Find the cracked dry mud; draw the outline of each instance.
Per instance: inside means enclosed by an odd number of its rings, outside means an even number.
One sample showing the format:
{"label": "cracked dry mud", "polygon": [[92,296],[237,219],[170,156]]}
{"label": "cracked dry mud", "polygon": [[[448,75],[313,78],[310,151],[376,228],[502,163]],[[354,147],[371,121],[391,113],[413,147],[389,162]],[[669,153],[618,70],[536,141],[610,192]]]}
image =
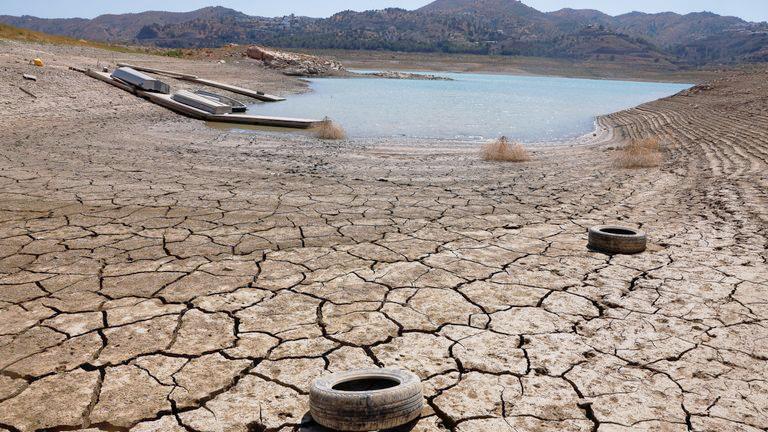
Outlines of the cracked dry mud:
{"label": "cracked dry mud", "polygon": [[[304,136],[226,131],[183,118],[63,68],[105,55],[97,51],[2,42],[2,83],[14,83],[28,67],[16,61],[45,50],[50,66],[38,72],[34,102],[11,85],[2,84],[0,171],[0,430],[233,431],[321,431],[308,417],[308,385],[318,375],[359,367],[404,367],[422,377],[428,404],[413,431],[768,431],[768,304],[767,222],[768,102],[764,71],[730,75],[707,87],[600,119],[600,133],[590,144],[536,147],[533,162],[513,165],[481,162],[475,145],[449,142],[353,141],[326,143]],[[616,222],[640,226],[652,236],[649,252],[634,256],[608,256],[585,249],[588,226]],[[620,138],[659,135],[665,140],[665,164],[659,169],[631,171],[612,168],[611,155]],[[267,71],[226,66],[230,80],[296,92],[300,85]],[[210,64],[186,62],[188,70],[210,71]]]}

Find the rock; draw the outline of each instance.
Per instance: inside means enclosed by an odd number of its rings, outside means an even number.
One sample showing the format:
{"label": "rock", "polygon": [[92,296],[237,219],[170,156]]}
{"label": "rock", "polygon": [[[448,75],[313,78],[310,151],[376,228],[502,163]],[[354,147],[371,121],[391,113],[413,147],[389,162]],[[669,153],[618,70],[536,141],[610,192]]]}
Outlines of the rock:
{"label": "rock", "polygon": [[393,71],[381,71],[383,72],[365,73],[359,75],[370,77],[373,77],[386,79],[415,80],[449,81],[453,81],[453,78],[439,76],[431,74],[410,73]]}
{"label": "rock", "polygon": [[274,69],[282,70],[286,75],[295,76],[327,76],[346,71],[340,62],[327,58],[303,54],[280,51],[258,46],[252,46],[247,49],[248,57],[262,62],[267,67]]}

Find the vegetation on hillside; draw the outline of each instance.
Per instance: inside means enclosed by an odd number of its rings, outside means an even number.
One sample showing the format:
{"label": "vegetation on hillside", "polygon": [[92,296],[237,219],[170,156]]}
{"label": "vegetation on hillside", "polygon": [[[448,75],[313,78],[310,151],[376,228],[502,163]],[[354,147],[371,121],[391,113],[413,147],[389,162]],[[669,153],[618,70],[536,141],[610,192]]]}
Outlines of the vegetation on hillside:
{"label": "vegetation on hillside", "polygon": [[183,57],[184,53],[179,50],[174,50],[151,47],[128,46],[115,43],[109,43],[90,41],[83,39],[77,39],[65,36],[55,35],[34,31],[0,23],[0,39],[49,44],[79,46],[103,49],[112,51],[128,53],[140,53],[169,56],[174,57]]}
{"label": "vegetation on hillside", "polygon": [[748,23],[738,18],[701,12],[684,15],[672,13],[647,14],[636,12],[613,17],[597,11],[567,9],[545,13],[514,0],[438,0],[416,11],[393,8],[366,12],[343,11],[326,19],[291,16],[273,18],[255,17],[222,7],[210,7],[183,13],[159,12],[100,16],[91,20],[0,16],[0,22],[45,32],[92,40],[103,40],[169,48],[196,48],[221,46],[229,43],[312,49],[377,50],[411,52],[433,52],[543,57],[583,60],[643,59],[650,62],[686,65],[768,60],[768,23]]}
{"label": "vegetation on hillside", "polygon": [[[76,39],[64,36],[56,35],[52,35],[44,33],[16,27],[0,23],[0,39],[15,40],[29,42],[55,44],[85,46],[124,52],[134,51],[136,50],[120,45],[112,44],[89,41],[81,39]],[[144,52],[146,49],[142,49]]]}

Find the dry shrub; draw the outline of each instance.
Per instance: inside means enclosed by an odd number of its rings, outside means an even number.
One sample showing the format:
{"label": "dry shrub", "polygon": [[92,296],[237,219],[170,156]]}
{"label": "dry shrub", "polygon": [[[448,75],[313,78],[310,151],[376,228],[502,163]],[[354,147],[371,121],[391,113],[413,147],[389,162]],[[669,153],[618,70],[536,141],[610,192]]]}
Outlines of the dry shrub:
{"label": "dry shrub", "polygon": [[492,141],[486,144],[482,147],[481,154],[483,160],[488,161],[524,162],[531,159],[530,155],[523,145],[517,142],[510,142],[507,137],[502,136],[501,138]]}
{"label": "dry shrub", "polygon": [[661,145],[658,139],[654,138],[639,140],[634,140],[619,150],[614,161],[616,166],[622,168],[641,168],[656,167],[660,165],[662,161]]}
{"label": "dry shrub", "polygon": [[315,136],[320,139],[327,140],[341,140],[346,138],[346,133],[342,127],[327,117],[314,127]]}

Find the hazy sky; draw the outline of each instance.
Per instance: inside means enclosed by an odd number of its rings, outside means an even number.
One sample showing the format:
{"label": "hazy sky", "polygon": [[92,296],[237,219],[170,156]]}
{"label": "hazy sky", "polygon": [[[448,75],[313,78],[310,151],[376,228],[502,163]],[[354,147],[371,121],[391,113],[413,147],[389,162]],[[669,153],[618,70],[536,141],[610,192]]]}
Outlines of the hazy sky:
{"label": "hazy sky", "polygon": [[[171,0],[0,0],[0,15],[32,15],[42,17],[82,17],[89,18],[106,13],[121,13],[151,10],[187,11],[210,5],[220,5],[239,10],[252,15],[269,16],[279,16],[293,13],[315,17],[328,16],[339,11],[349,9],[356,10],[379,9],[389,7],[398,7],[413,9],[428,3],[432,0]],[[579,8],[593,8],[614,15],[637,10],[648,12],[673,11],[681,13],[706,10],[725,15],[734,15],[753,21],[768,21],[768,0],[567,0],[523,0],[526,4],[544,11],[556,10],[564,7]]]}

